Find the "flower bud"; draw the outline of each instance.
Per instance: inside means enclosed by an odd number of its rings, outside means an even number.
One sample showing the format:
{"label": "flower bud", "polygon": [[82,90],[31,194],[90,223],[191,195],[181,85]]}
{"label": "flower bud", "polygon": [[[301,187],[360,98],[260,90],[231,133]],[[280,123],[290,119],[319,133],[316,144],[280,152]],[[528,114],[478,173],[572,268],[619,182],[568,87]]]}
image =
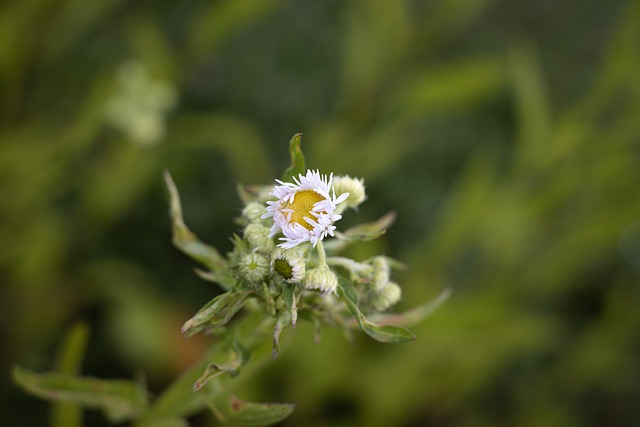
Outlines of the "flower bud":
{"label": "flower bud", "polygon": [[390,273],[390,267],[386,257],[382,256],[377,256],[372,258],[370,262],[373,268],[373,284],[376,291],[380,292],[389,283]]}
{"label": "flower bud", "polygon": [[231,270],[235,278],[244,283],[254,286],[260,285],[265,279],[269,271],[269,262],[265,256],[255,253],[244,253],[239,256],[236,264]]}
{"label": "flower bud", "polygon": [[276,274],[285,280],[290,283],[299,283],[304,278],[306,267],[306,259],[301,251],[297,249],[289,249],[277,248],[272,252],[271,266],[271,270]]}
{"label": "flower bud", "polygon": [[261,222],[261,216],[267,212],[265,207],[263,204],[256,202],[249,202],[243,209],[242,215],[251,222]]}
{"label": "flower bud", "polygon": [[377,294],[373,299],[372,304],[375,309],[380,312],[385,310],[399,301],[401,296],[401,289],[397,284],[393,282],[389,282],[380,293]]}
{"label": "flower bud", "polygon": [[338,195],[345,193],[349,194],[348,198],[344,202],[347,207],[355,208],[363,202],[366,198],[364,183],[363,179],[352,178],[348,176],[336,176],[333,180],[333,188]]}
{"label": "flower bud", "polygon": [[325,294],[336,293],[338,284],[337,275],[327,268],[314,268],[307,271],[305,275],[303,283],[308,290],[319,290]]}
{"label": "flower bud", "polygon": [[250,245],[252,249],[262,253],[269,253],[274,250],[275,246],[273,239],[269,237],[269,229],[261,224],[251,223],[244,229],[244,237]]}

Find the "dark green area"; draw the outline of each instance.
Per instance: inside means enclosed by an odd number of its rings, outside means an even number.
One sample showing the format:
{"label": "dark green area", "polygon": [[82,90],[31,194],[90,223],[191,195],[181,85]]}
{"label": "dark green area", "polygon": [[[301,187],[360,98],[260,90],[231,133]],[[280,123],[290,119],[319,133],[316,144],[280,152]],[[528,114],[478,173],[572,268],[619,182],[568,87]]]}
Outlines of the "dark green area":
{"label": "dark green area", "polygon": [[[27,0],[0,4],[0,312],[1,424],[39,427],[62,417],[61,411],[21,391],[9,379],[14,363],[37,372],[55,370],[59,346],[75,320],[86,321],[91,331],[81,372],[92,377],[137,379],[142,371],[152,391],[161,392],[211,344],[207,337],[180,338],[180,326],[221,290],[193,274],[193,264],[173,248],[162,170],[169,170],[181,192],[186,224],[204,241],[228,252],[241,205],[235,185],[272,183],[290,163],[288,141],[300,131],[307,168],[365,178],[369,200],[337,224],[340,229],[396,211],[396,224],[380,239],[354,246],[349,255],[359,260],[381,253],[406,262],[410,269],[394,278],[404,289],[399,311],[420,305],[449,287],[454,291],[448,302],[423,324],[412,328],[417,341],[386,346],[358,333],[350,345],[339,332],[324,329],[320,344],[313,344],[314,326],[304,321],[283,333],[279,359],[265,365],[237,393],[244,399],[262,402],[296,402],[296,410],[282,425],[445,426],[635,426],[640,424],[640,190],[640,7],[636,1],[412,1],[364,0],[309,2],[266,0],[187,1]],[[136,107],[118,120],[108,113],[114,99],[123,99]],[[108,425],[100,412],[87,412],[84,425]],[[194,426],[214,425],[213,416],[201,415],[190,420]],[[174,94],[174,103],[162,101],[162,91]]]}

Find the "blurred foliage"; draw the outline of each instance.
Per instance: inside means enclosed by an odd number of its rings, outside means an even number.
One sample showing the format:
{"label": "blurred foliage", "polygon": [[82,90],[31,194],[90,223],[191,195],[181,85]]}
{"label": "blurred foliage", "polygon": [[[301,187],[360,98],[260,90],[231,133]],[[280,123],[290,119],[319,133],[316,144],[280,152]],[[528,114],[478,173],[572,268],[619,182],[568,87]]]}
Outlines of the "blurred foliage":
{"label": "blurred foliage", "polygon": [[[640,424],[640,313],[640,200],[637,196],[640,168],[640,5],[635,1],[595,2],[357,0],[317,2],[227,0],[174,2],[29,0],[0,3],[0,273],[1,366],[5,367],[0,413],[6,425],[46,425],[46,404],[24,394],[8,381],[10,368],[15,363],[37,370],[79,371],[72,359],[52,365],[61,338],[77,319],[91,325],[82,372],[99,377],[130,377],[143,370],[152,390],[161,390],[206,351],[207,339],[181,340],[179,328],[195,309],[220,291],[192,276],[189,265],[172,248],[161,171],[167,167],[180,182],[187,222],[205,240],[226,251],[233,218],[242,204],[233,192],[235,183],[269,183],[288,162],[285,148],[290,135],[303,131],[305,156],[310,167],[365,178],[369,195],[358,220],[373,220],[392,208],[399,214],[395,226],[382,239],[349,251],[358,260],[383,251],[411,266],[401,279],[405,309],[436,295],[447,285],[454,294],[416,333],[416,342],[388,347],[357,336],[348,348],[338,331],[325,331],[319,345],[309,341],[308,324],[284,333],[282,356],[244,383],[242,397],[297,402],[296,412],[282,425],[459,425],[634,426]],[[131,95],[121,80],[132,63],[144,76]],[[109,107],[124,100],[132,101],[129,120],[113,120]],[[86,425],[107,425],[100,412],[85,414]],[[192,425],[212,425],[212,417],[191,418]],[[76,336],[78,351],[83,352],[83,338]]]}

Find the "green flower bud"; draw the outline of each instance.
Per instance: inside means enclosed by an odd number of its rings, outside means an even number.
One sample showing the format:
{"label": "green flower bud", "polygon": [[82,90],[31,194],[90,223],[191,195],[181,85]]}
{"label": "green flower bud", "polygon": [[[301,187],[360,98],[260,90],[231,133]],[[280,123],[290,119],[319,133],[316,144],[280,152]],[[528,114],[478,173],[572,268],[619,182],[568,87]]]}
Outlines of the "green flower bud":
{"label": "green flower bud", "polygon": [[380,293],[377,294],[373,299],[372,304],[376,311],[383,311],[390,307],[399,301],[401,297],[401,290],[399,286],[393,282],[389,282]]}
{"label": "green flower bud", "polygon": [[345,193],[349,193],[349,195],[345,202],[346,207],[354,208],[360,205],[366,198],[364,183],[363,179],[352,178],[348,176],[336,176],[333,180],[333,188],[338,195]]}
{"label": "green flower bud", "polygon": [[372,258],[370,262],[373,268],[373,284],[376,291],[381,291],[389,283],[390,273],[390,268],[389,263],[385,256],[377,256]]}
{"label": "green flower bud", "polygon": [[319,290],[325,294],[336,293],[338,284],[337,276],[329,268],[314,268],[307,271],[304,278],[303,283],[308,290]]}
{"label": "green flower bud", "polygon": [[249,202],[244,208],[242,213],[243,217],[247,219],[251,222],[261,222],[261,216],[267,212],[266,208],[263,204],[256,202]]}
{"label": "green flower bud", "polygon": [[250,244],[251,248],[261,253],[267,254],[271,252],[275,249],[275,244],[272,238],[269,237],[269,229],[261,224],[251,223],[244,229],[244,236],[248,243]]}
{"label": "green flower bud", "polygon": [[235,278],[244,283],[254,286],[258,286],[262,284],[269,272],[269,263],[266,257],[257,253],[245,253],[238,256],[236,265],[231,268],[231,270]]}
{"label": "green flower bud", "polygon": [[299,249],[289,249],[277,248],[272,252],[271,266],[271,270],[276,274],[285,280],[290,283],[299,283],[305,277],[306,263],[306,259],[303,254]]}

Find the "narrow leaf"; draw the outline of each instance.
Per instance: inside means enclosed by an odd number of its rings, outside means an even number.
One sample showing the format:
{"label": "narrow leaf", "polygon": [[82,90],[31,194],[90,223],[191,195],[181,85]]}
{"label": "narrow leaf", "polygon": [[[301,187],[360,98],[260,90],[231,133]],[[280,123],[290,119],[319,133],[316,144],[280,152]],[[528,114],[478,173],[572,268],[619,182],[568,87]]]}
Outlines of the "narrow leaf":
{"label": "narrow leaf", "polygon": [[293,136],[290,141],[289,150],[290,155],[291,159],[291,165],[286,169],[281,178],[285,182],[291,182],[293,177],[296,177],[300,174],[304,174],[305,170],[305,160],[301,148],[301,142],[302,134],[298,133]]}
{"label": "narrow leaf", "polygon": [[226,261],[215,248],[200,241],[199,239],[184,223],[180,198],[177,188],[168,171],[164,171],[164,176],[170,199],[170,215],[172,220],[173,232],[173,242],[175,246],[188,256],[215,272],[226,270],[227,266]]}
{"label": "narrow leaf", "polygon": [[389,212],[377,220],[372,222],[358,225],[351,228],[342,233],[342,238],[352,241],[366,241],[376,239],[385,233],[388,228],[392,225],[396,218],[396,212]]}
{"label": "narrow leaf", "polygon": [[205,329],[222,326],[228,323],[231,319],[243,306],[249,295],[249,292],[227,292],[217,296],[209,302],[202,308],[189,320],[184,324],[181,330],[183,337],[188,338]]}
{"label": "narrow leaf", "polygon": [[443,304],[448,300],[452,292],[450,288],[445,288],[435,299],[402,313],[392,314],[383,314],[375,316],[374,321],[379,322],[392,324],[415,325],[420,323],[428,317]]}
{"label": "narrow leaf", "polygon": [[348,302],[350,302],[357,307],[358,299],[357,294],[353,285],[351,281],[347,279],[340,275],[338,275],[339,283],[339,290],[342,289]]}
{"label": "narrow leaf", "polygon": [[210,271],[206,271],[198,269],[195,269],[195,273],[201,278],[206,281],[214,283],[219,284],[223,289],[228,290],[234,287],[236,283],[234,278],[228,273],[228,270],[224,270],[218,273]]}
{"label": "narrow leaf", "polygon": [[296,325],[298,315],[297,310],[296,301],[295,288],[292,284],[291,286],[286,286],[283,292],[283,298],[285,305],[291,314],[291,318],[292,326]]}
{"label": "narrow leaf", "polygon": [[102,410],[111,422],[120,422],[136,418],[146,410],[148,397],[147,392],[134,382],[126,380],[101,380],[90,377],[79,377],[62,373],[49,373],[37,374],[29,370],[14,366],[13,377],[16,383],[31,394],[48,400],[77,402],[88,407]]}
{"label": "narrow leaf", "polygon": [[279,354],[280,346],[279,338],[284,327],[289,321],[288,316],[282,316],[277,319],[274,328],[273,337],[273,341],[272,358],[275,360]]}
{"label": "narrow leaf", "polygon": [[244,401],[230,394],[225,394],[208,403],[214,413],[222,422],[250,426],[264,426],[276,423],[281,421],[290,415],[295,410],[295,404],[285,403],[257,403]]}
{"label": "narrow leaf", "polygon": [[225,373],[228,373],[234,376],[238,374],[241,367],[248,361],[249,353],[237,343],[234,343],[229,352],[225,361],[221,363],[212,362],[207,365],[203,374],[195,383],[193,387],[193,391],[198,391],[211,380],[216,377]]}
{"label": "narrow leaf", "polygon": [[395,220],[396,216],[395,212],[389,212],[377,220],[372,222],[358,225],[351,228],[343,232],[336,231],[335,233],[336,239],[331,239],[325,243],[325,248],[335,253],[343,249],[356,242],[373,240],[385,234],[387,229],[392,225]]}
{"label": "narrow leaf", "polygon": [[361,326],[366,333],[375,340],[386,343],[394,343],[412,341],[416,339],[415,335],[408,329],[402,326],[390,325],[379,325],[364,319]]}
{"label": "narrow leaf", "polygon": [[339,280],[338,291],[339,295],[344,299],[348,307],[356,319],[361,329],[372,338],[380,342],[391,343],[402,342],[415,340],[415,335],[409,330],[401,326],[389,325],[379,325],[367,320],[360,311],[357,305],[357,296],[354,288],[351,282],[343,276],[338,275]]}

